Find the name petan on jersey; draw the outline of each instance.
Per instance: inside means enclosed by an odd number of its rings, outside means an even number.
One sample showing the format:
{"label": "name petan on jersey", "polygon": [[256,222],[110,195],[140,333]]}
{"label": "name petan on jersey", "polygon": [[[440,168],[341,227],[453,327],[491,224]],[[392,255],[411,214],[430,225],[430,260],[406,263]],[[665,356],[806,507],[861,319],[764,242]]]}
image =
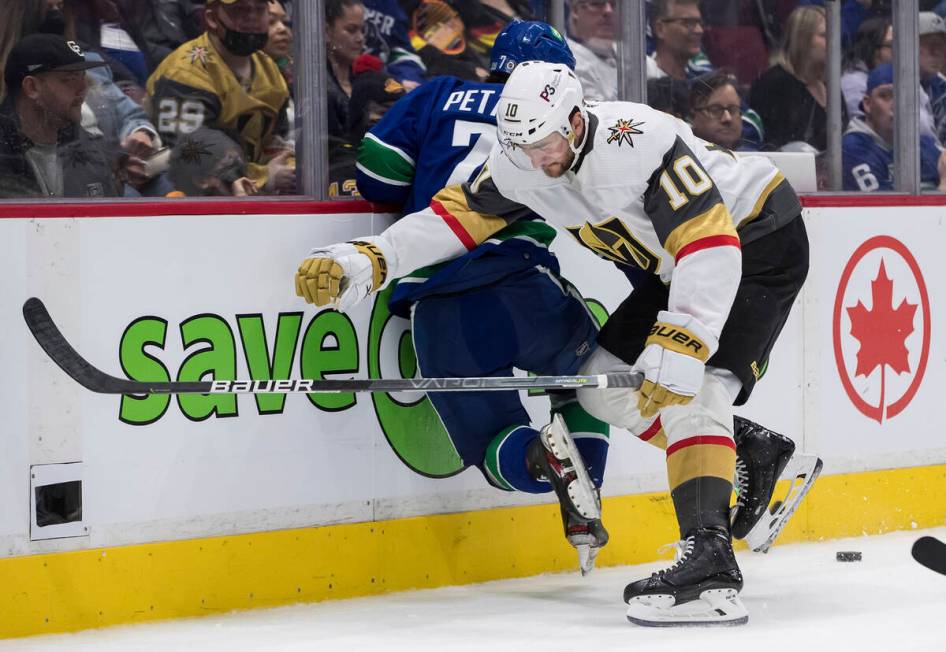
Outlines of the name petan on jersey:
{"label": "name petan on jersey", "polygon": [[490,108],[490,103],[496,94],[496,89],[481,88],[453,91],[448,97],[441,108],[442,112],[456,111],[470,113],[475,113],[496,118],[496,106],[495,101]]}

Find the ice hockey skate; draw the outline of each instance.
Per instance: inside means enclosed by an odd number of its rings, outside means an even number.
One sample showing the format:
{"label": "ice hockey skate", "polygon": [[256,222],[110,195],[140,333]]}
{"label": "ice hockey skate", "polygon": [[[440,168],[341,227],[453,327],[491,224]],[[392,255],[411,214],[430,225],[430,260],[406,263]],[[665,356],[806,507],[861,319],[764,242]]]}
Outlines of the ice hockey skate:
{"label": "ice hockey skate", "polygon": [[682,626],[728,626],[745,624],[748,620],[748,614],[738,594],[743,585],[742,574],[737,565],[728,533],[721,529],[707,528],[694,531],[683,540],[681,553],[673,565],[646,578],[627,585],[624,592],[628,620],[637,625],[659,627]]}
{"label": "ice hockey skate", "polygon": [[560,414],[555,413],[551,422],[540,431],[539,436],[528,448],[527,457],[531,473],[537,479],[547,480],[552,486],[559,500],[566,538],[578,551],[580,568],[583,576],[593,570],[597,555],[608,540],[608,534],[601,521],[601,509],[599,495],[589,475],[579,452]]}
{"label": "ice hockey skate", "polygon": [[[734,486],[737,494],[737,500],[731,511],[732,537],[745,540],[750,549],[757,552],[767,552],[810,489],[822,469],[822,461],[815,455],[794,455],[795,445],[792,440],[741,417],[736,416],[734,436],[738,453]],[[772,504],[772,499],[778,480],[789,480],[789,490]]]}

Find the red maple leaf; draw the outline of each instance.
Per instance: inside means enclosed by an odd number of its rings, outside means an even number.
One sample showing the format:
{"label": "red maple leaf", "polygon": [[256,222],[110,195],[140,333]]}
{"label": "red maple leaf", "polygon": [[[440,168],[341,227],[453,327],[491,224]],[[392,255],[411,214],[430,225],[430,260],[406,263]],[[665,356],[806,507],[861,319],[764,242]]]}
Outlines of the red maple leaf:
{"label": "red maple leaf", "polygon": [[896,373],[910,372],[908,356],[905,340],[914,330],[913,324],[917,306],[903,299],[897,308],[893,309],[893,284],[887,273],[882,258],[877,276],[872,282],[872,309],[868,310],[859,299],[856,306],[847,309],[851,324],[851,335],[860,342],[855,375],[869,376],[877,367],[881,367],[881,400],[880,407],[884,407],[884,365],[888,366]]}

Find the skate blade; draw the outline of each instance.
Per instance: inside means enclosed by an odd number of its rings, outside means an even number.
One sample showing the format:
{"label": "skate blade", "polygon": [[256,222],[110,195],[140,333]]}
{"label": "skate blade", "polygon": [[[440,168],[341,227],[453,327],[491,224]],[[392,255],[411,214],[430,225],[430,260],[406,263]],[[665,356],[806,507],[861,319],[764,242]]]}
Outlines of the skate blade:
{"label": "skate blade", "polygon": [[596,560],[601,548],[585,544],[575,545],[578,554],[580,571],[582,576],[586,576],[594,570]]}
{"label": "skate blade", "polygon": [[674,595],[662,595],[640,596],[631,599],[628,606],[627,617],[629,621],[640,626],[655,627],[689,627],[732,626],[745,625],[748,621],[748,614],[735,589],[712,589],[701,592],[699,599],[676,605]]}
{"label": "skate blade", "polygon": [[772,505],[745,537],[745,541],[751,550],[764,553],[769,550],[804,498],[821,472],[823,464],[821,459],[814,455],[795,454],[790,460],[779,479],[791,480],[788,491],[782,499],[775,501]]}
{"label": "skate blade", "polygon": [[577,511],[586,519],[601,519],[601,511],[599,499],[579,451],[570,435],[561,413],[553,414],[551,427],[543,428],[541,434],[548,448],[559,461],[569,460],[577,478],[570,483],[567,488],[571,502]]}

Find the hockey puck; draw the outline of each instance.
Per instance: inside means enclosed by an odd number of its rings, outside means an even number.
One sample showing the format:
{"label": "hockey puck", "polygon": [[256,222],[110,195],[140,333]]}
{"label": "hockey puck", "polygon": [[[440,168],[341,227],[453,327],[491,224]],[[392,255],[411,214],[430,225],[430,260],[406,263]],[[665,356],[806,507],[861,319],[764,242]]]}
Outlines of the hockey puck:
{"label": "hockey puck", "polygon": [[836,554],[836,560],[839,562],[853,562],[862,560],[862,553],[857,551],[838,551]]}

